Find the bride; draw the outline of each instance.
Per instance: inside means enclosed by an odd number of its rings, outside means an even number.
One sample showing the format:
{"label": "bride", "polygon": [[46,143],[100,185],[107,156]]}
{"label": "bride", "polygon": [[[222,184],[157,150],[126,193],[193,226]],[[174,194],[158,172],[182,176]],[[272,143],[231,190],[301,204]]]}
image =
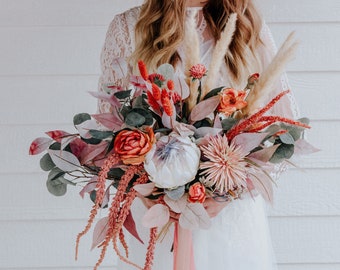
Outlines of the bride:
{"label": "bride", "polygon": [[[214,87],[225,86],[241,88],[249,75],[264,70],[275,54],[275,47],[270,32],[260,16],[251,0],[146,0],[142,6],[133,8],[115,17],[109,27],[101,56],[102,70],[99,86],[99,91],[104,91],[104,84],[114,83],[124,86],[125,80],[118,77],[119,71],[113,68],[113,61],[119,57],[127,58],[131,64],[142,58],[150,71],[154,70],[163,63],[170,63],[175,66],[178,73],[183,73],[183,64],[186,59],[183,48],[183,41],[185,37],[184,23],[190,15],[194,13],[199,40],[201,64],[209,66],[213,49],[231,13],[237,13],[237,23],[233,41],[225,55],[224,63],[219,71]],[[219,202],[211,198],[205,202],[205,207],[212,219],[212,227],[208,230],[197,230],[193,232],[193,245],[196,270],[216,269],[221,270],[272,270],[277,269],[275,263],[262,196],[258,195],[253,198],[248,194],[243,194],[242,199],[229,202]],[[158,270],[173,269],[173,256],[171,251],[173,242],[173,233],[171,228],[165,238],[157,244],[153,269]],[[143,266],[147,243],[144,246],[131,237],[129,244],[131,250],[129,260]],[[285,97],[274,109],[273,113],[294,118],[296,110],[290,97]],[[137,221],[142,215],[148,202],[133,204],[133,214]],[[273,94],[288,89],[285,77],[283,76]],[[110,105],[103,101],[99,101],[99,112],[110,112]],[[141,235],[145,234],[144,242],[147,242],[148,230],[139,226],[138,230]],[[118,269],[135,269],[120,261]],[[272,172],[274,177],[281,172],[281,167]]]}

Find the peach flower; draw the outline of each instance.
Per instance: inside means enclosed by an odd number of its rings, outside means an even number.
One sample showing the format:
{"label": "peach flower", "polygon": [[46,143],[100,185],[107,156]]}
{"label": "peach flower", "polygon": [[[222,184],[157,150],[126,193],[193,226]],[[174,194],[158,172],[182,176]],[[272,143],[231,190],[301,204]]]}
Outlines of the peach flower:
{"label": "peach flower", "polygon": [[114,150],[120,157],[124,164],[130,164],[135,165],[139,164],[143,162],[146,154],[150,151],[154,142],[154,133],[151,127],[146,129],[147,133],[137,129],[135,130],[123,130],[119,132],[115,139],[114,146]]}
{"label": "peach flower", "polygon": [[196,182],[196,183],[190,186],[189,190],[189,194],[188,201],[191,203],[195,203],[197,202],[202,203],[204,202],[206,198],[205,189],[204,185],[199,182]]}
{"label": "peach flower", "polygon": [[243,108],[247,106],[247,102],[244,100],[246,96],[246,92],[242,90],[238,91],[232,88],[225,88],[221,93],[221,99],[220,103],[218,107],[218,111],[223,113],[227,116],[229,116],[234,112]]}

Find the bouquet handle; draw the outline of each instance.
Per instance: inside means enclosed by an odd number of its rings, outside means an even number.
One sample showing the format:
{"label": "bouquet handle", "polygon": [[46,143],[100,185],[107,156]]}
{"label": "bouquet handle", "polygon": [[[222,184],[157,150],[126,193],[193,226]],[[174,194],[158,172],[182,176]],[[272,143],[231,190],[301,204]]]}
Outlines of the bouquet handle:
{"label": "bouquet handle", "polygon": [[193,251],[192,234],[191,230],[185,229],[181,227],[178,223],[175,223],[174,242],[174,270],[195,270],[194,255]]}

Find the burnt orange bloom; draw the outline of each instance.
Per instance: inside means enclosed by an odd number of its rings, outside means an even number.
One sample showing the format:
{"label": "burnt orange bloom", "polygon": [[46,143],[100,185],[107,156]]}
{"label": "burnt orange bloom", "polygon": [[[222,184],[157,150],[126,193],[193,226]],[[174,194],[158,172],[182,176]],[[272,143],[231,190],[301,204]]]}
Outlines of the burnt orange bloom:
{"label": "burnt orange bloom", "polygon": [[174,89],[174,82],[172,80],[168,80],[167,82],[167,86],[170,91]]}
{"label": "burnt orange bloom", "polygon": [[139,71],[141,75],[141,76],[144,80],[148,80],[148,72],[145,64],[141,59],[139,62],[138,60],[138,65]]}
{"label": "burnt orange bloom", "polygon": [[156,101],[154,97],[151,93],[151,92],[148,91],[147,94],[147,98],[148,98],[147,100],[149,104],[152,108],[153,110],[157,112],[158,111],[160,110],[160,106],[157,101]]}
{"label": "burnt orange bloom", "polygon": [[145,160],[145,155],[149,152],[154,142],[154,133],[151,127],[146,129],[147,133],[140,130],[123,130],[117,134],[114,143],[114,149],[115,153],[119,155],[124,164],[129,164],[136,165],[141,163]]}
{"label": "burnt orange bloom", "polygon": [[154,83],[152,83],[152,94],[155,100],[160,100],[161,96],[161,91],[159,87]]}
{"label": "burnt orange bloom", "polygon": [[246,96],[246,92],[242,90],[238,91],[232,88],[225,88],[221,93],[221,99],[220,103],[218,107],[218,111],[223,113],[227,116],[229,116],[234,112],[243,108],[247,106],[247,102],[244,100]]}
{"label": "burnt orange bloom", "polygon": [[162,89],[161,96],[161,101],[164,111],[168,116],[172,116],[173,112],[173,110],[171,104],[171,103],[168,92],[167,93],[166,89]]}

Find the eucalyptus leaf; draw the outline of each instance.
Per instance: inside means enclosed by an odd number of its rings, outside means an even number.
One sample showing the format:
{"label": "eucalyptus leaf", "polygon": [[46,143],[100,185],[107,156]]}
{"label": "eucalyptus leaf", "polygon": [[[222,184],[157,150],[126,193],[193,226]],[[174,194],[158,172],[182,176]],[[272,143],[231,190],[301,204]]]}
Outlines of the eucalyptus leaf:
{"label": "eucalyptus leaf", "polygon": [[49,173],[48,176],[48,180],[54,180],[65,175],[65,172],[57,167],[53,168]]}
{"label": "eucalyptus leaf", "polygon": [[67,190],[67,184],[64,183],[62,179],[57,178],[53,180],[49,179],[48,179],[46,183],[47,188],[50,193],[56,196],[62,196],[66,194]]}
{"label": "eucalyptus leaf", "polygon": [[50,151],[51,150],[60,150],[61,148],[61,143],[57,142],[54,143],[49,146]]}
{"label": "eucalyptus leaf", "polygon": [[229,130],[238,122],[237,119],[233,118],[225,118],[227,119],[223,119],[221,122],[222,127],[223,131],[227,131]]}
{"label": "eucalyptus leaf", "polygon": [[169,198],[176,201],[180,199],[184,194],[185,190],[185,186],[181,186],[175,189],[165,189],[165,194],[167,194]]}
{"label": "eucalyptus leaf", "polygon": [[40,160],[40,165],[41,169],[45,171],[49,171],[55,167],[55,165],[50,156],[47,152]]}
{"label": "eucalyptus leaf", "polygon": [[102,141],[101,139],[93,138],[85,139],[87,138],[82,138],[83,141],[88,144],[96,145],[102,142]]}
{"label": "eucalyptus leaf", "polygon": [[137,127],[142,126],[145,122],[145,117],[138,113],[133,111],[131,111],[125,118],[125,123],[130,126]]}
{"label": "eucalyptus leaf", "polygon": [[304,118],[299,118],[298,121],[305,124],[309,125],[310,123],[310,119],[306,117],[302,117]]}
{"label": "eucalyptus leaf", "polygon": [[282,143],[277,149],[270,160],[271,163],[279,163],[285,160],[291,158],[294,153],[294,145],[290,144],[286,144]]}
{"label": "eucalyptus leaf", "polygon": [[75,115],[73,119],[74,126],[75,125],[79,125],[84,122],[88,120],[91,120],[91,116],[89,114],[85,113],[82,113]]}
{"label": "eucalyptus leaf", "polygon": [[144,125],[152,125],[153,121],[153,117],[151,113],[148,111],[141,108],[134,108],[126,115],[125,119],[125,123],[130,126],[138,127]]}
{"label": "eucalyptus leaf", "polygon": [[205,100],[216,95],[220,93],[223,88],[224,90],[224,87],[217,87],[219,88],[212,89],[209,93],[204,96],[203,100]]}
{"label": "eucalyptus leaf", "polygon": [[281,134],[279,137],[281,141],[285,144],[293,144],[294,146],[295,141],[293,137],[290,133],[283,133],[285,134]]}
{"label": "eucalyptus leaf", "polygon": [[115,96],[119,99],[125,99],[129,97],[130,97],[131,93],[131,90],[126,90],[122,91],[119,91],[115,93],[114,92],[114,96]]}
{"label": "eucalyptus leaf", "polygon": [[111,131],[106,131],[94,130],[90,130],[89,132],[92,137],[92,138],[102,140],[108,138],[108,137],[113,136],[114,133]]}
{"label": "eucalyptus leaf", "polygon": [[110,178],[119,179],[123,176],[125,172],[120,168],[111,168],[109,172],[108,173],[108,177]]}

